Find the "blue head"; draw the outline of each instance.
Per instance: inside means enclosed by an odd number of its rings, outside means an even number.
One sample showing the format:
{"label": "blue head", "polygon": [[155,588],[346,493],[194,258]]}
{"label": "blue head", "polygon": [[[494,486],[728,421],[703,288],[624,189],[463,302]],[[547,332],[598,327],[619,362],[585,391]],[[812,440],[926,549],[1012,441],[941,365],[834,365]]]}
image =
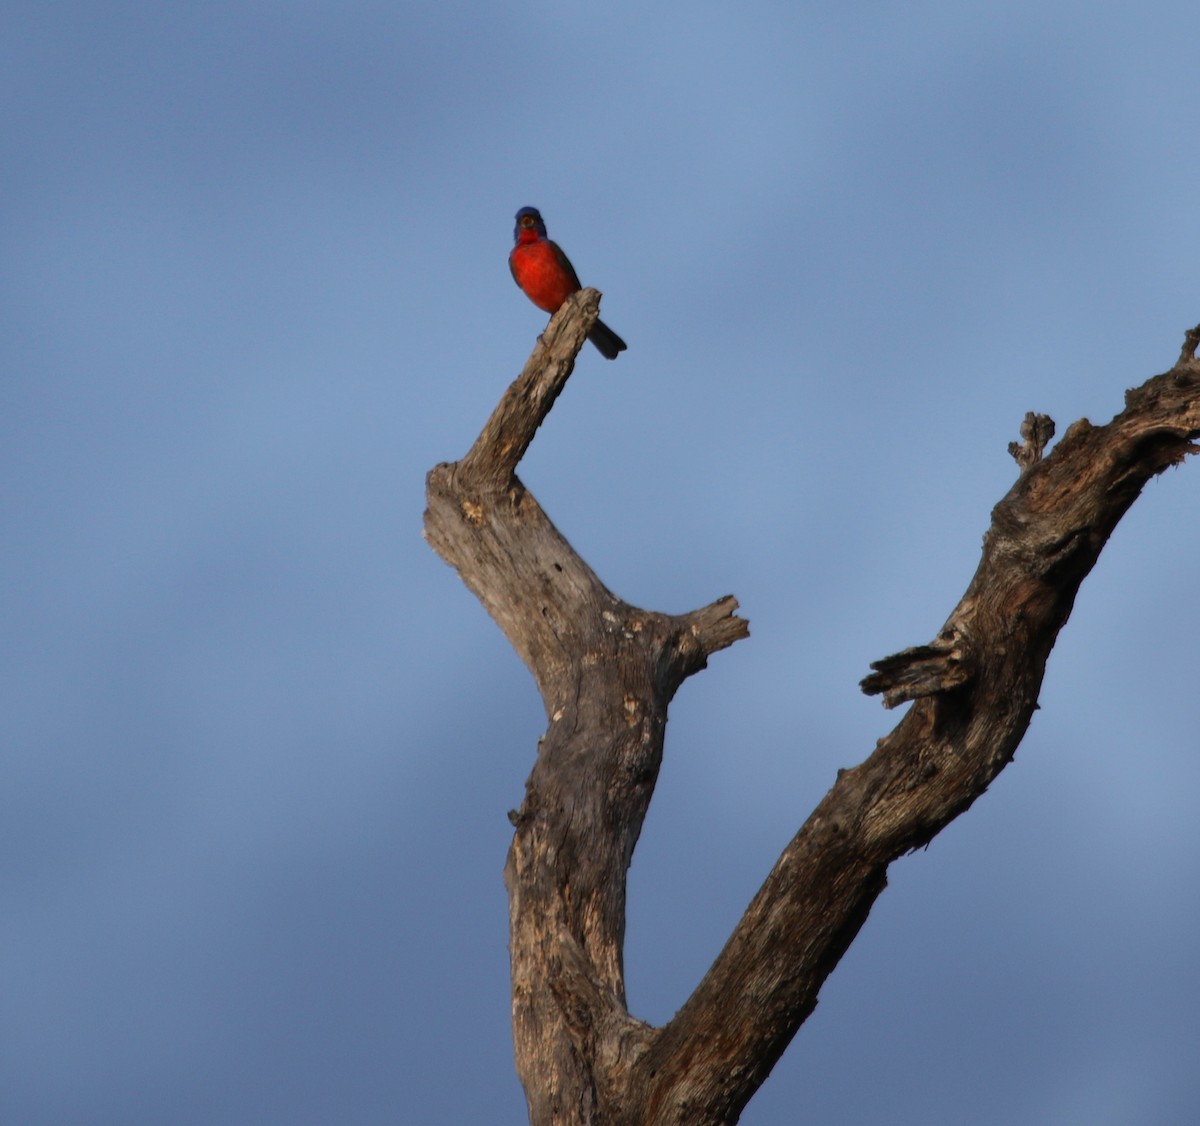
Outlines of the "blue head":
{"label": "blue head", "polygon": [[537,236],[543,238],[547,237],[546,227],[540,213],[536,208],[527,206],[520,209],[516,214],[516,223],[514,231],[514,239],[519,242],[523,231],[531,231],[536,232]]}

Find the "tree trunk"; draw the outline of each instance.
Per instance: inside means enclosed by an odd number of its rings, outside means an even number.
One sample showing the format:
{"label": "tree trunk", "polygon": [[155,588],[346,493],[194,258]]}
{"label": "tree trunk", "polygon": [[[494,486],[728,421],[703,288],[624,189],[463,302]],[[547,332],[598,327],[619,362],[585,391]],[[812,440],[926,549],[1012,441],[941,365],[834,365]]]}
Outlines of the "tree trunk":
{"label": "tree trunk", "polygon": [[1046,416],[1028,415],[1012,452],[1022,471],[994,512],[979,567],[964,597],[934,640],[875,663],[862,688],[892,705],[915,703],[861,765],[839,772],[836,782],[788,845],[716,960],[678,1014],[660,1029],[635,1019],[626,1008],[623,968],[626,875],[660,767],[668,705],[683,680],[704,668],[710,655],[749,634],[732,596],[678,617],[636,608],[612,594],[562,537],[515,475],[516,467],[564,385],[599,309],[599,294],[582,289],[559,311],[465,458],[429,472],[425,537],[478,597],[531,670],[549,717],[521,808],[509,815],[516,829],[504,872],[509,896],[514,1042],[532,1126],[713,1126],[734,1123],[817,1001],[818,991],[864,923],[892,860],[926,843],[977,798],[1011,759],[1036,706],[1046,660],[1080,587],[1116,524],[1151,477],[1183,459],[1200,433],[1200,328],[1190,331],[1176,367],[1126,395],[1126,409],[1105,427],[1077,421],[1048,456],[1042,454],[1055,428]]}

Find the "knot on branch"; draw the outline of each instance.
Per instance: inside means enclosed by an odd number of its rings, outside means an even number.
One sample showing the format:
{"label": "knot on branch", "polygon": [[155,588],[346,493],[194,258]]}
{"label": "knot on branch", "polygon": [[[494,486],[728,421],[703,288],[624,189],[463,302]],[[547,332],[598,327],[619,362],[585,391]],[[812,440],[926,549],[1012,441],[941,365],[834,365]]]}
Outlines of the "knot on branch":
{"label": "knot on branch", "polygon": [[1027,411],[1020,429],[1022,443],[1011,442],[1008,447],[1008,452],[1017,462],[1022,472],[1026,471],[1042,459],[1045,448],[1055,433],[1055,423],[1049,416]]}
{"label": "knot on branch", "polygon": [[948,626],[933,643],[909,648],[871,663],[872,672],[859,683],[866,695],[882,695],[884,706],[890,709],[904,702],[949,691],[966,683],[973,675],[974,663],[965,632],[956,627]]}

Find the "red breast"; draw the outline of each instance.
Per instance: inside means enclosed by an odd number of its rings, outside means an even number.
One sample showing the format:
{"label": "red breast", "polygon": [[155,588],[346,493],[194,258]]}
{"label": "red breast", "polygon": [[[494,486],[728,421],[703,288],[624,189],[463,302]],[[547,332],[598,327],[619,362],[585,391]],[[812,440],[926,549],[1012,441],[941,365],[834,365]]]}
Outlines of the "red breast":
{"label": "red breast", "polygon": [[518,243],[511,252],[509,262],[514,278],[519,286],[537,307],[549,313],[556,312],[569,295],[581,288],[571,264],[553,241],[538,237],[535,231],[522,230],[518,237]]}

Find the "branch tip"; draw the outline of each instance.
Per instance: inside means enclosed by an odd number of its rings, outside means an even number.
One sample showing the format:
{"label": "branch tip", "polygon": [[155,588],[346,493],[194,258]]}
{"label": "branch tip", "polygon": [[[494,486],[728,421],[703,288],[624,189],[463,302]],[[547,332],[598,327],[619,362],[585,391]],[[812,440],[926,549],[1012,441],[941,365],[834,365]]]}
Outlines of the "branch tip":
{"label": "branch tip", "polygon": [[739,604],[734,595],[727,595],[702,608],[684,616],[689,633],[699,644],[706,655],[728,647],[739,640],[749,636],[749,624],[747,620],[736,615]]}
{"label": "branch tip", "polygon": [[1197,351],[1200,346],[1200,324],[1186,331],[1183,345],[1176,366],[1180,366],[1195,361]]}
{"label": "branch tip", "polygon": [[521,373],[507,389],[473,445],[460,463],[466,472],[501,488],[512,478],[519,463],[573,371],[575,360],[598,316],[600,295],[595,289],[583,289],[570,296],[540,335]]}
{"label": "branch tip", "polygon": [[1022,443],[1010,442],[1007,450],[1018,464],[1023,473],[1042,459],[1045,448],[1055,433],[1055,423],[1050,416],[1029,411],[1026,414],[1020,428]]}
{"label": "branch tip", "polygon": [[915,646],[871,663],[872,673],[860,681],[860,688],[866,695],[882,695],[884,707],[891,709],[908,701],[945,692],[966,683],[971,678],[971,669],[961,637],[956,633],[930,644]]}

